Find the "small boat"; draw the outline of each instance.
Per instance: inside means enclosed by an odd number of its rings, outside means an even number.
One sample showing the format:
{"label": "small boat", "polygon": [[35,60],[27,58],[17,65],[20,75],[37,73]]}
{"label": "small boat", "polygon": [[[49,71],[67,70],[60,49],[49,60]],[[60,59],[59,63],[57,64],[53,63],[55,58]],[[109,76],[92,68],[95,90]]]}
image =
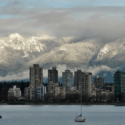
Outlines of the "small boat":
{"label": "small boat", "polygon": [[75,118],[75,122],[85,122],[85,118],[82,118],[82,114],[80,115]]}
{"label": "small boat", "polygon": [[2,118],[1,114],[0,117],[1,118]]}
{"label": "small boat", "polygon": [[85,122],[86,119],[82,117],[82,83],[81,85],[81,113],[78,117],[77,115],[75,119],[74,118],[75,122]]}

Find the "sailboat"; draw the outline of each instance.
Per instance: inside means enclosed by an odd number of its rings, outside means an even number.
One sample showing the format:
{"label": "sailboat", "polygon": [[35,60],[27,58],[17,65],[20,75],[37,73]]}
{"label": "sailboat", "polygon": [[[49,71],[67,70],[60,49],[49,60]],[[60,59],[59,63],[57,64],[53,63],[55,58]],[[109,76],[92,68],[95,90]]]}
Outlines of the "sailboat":
{"label": "sailboat", "polygon": [[76,121],[74,122],[85,122],[86,119],[82,117],[82,85],[81,88],[81,114],[75,117],[77,118],[73,119]]}

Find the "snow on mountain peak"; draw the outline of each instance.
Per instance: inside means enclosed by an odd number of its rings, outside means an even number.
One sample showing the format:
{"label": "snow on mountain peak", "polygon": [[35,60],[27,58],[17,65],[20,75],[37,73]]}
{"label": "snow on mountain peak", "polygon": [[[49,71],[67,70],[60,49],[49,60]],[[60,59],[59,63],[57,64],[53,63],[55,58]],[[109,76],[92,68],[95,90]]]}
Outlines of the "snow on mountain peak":
{"label": "snow on mountain peak", "polygon": [[66,48],[62,47],[60,47],[59,50],[62,51],[66,51]]}
{"label": "snow on mountain peak", "polygon": [[37,41],[35,37],[32,37],[27,41],[31,44],[36,44],[36,40]]}
{"label": "snow on mountain peak", "polygon": [[8,45],[4,40],[0,40],[0,48],[4,48],[4,46],[8,46]]}
{"label": "snow on mountain peak", "polygon": [[104,45],[104,48],[100,50],[99,55],[98,53],[97,59],[104,55],[105,54],[109,51],[107,44],[105,47]]}
{"label": "snow on mountain peak", "polygon": [[[114,57],[115,56],[122,50],[124,49],[125,45],[125,38],[122,38],[118,39],[112,42],[108,43],[102,48],[98,54],[97,59],[102,58],[108,54],[108,56]],[[109,54],[110,52],[110,56]]]}
{"label": "snow on mountain peak", "polygon": [[13,42],[13,40],[22,41],[23,39],[23,38],[20,34],[16,33],[12,34],[10,34],[9,37],[9,42]]}

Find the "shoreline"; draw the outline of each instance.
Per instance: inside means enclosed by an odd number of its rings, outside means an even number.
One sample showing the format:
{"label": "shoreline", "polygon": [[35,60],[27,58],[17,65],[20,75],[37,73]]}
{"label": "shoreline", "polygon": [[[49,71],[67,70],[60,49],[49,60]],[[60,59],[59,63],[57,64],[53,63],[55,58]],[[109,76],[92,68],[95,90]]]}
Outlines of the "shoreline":
{"label": "shoreline", "polygon": [[[0,102],[0,105],[81,105],[80,103],[72,102]],[[107,103],[105,102],[83,102],[82,105],[107,105],[121,106],[125,106],[125,102],[110,102],[112,103],[108,102]]]}

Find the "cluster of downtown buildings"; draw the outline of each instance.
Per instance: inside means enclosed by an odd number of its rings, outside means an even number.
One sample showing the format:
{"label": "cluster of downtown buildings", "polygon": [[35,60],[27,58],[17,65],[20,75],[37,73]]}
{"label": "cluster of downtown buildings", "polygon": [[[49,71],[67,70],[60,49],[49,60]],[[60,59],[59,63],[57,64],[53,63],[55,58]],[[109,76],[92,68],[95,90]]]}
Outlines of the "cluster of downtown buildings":
{"label": "cluster of downtown buildings", "polygon": [[[31,66],[29,69],[29,75],[30,83],[29,87],[26,87],[24,91],[24,98],[28,101],[34,101],[43,100],[47,98],[50,100],[62,99],[66,99],[68,96],[66,95],[81,95],[82,92],[83,97],[87,99],[87,100],[96,101],[123,100],[124,102],[125,98],[125,73],[119,71],[115,72],[114,77],[114,84],[109,84],[104,82],[104,78],[98,77],[94,79],[94,83],[92,83],[92,73],[84,72],[83,72],[80,70],[75,71],[74,74],[69,70],[65,70],[65,72],[62,72],[62,84],[59,84],[58,79],[58,71],[55,66],[48,70],[48,82],[47,84],[43,84],[43,68],[41,68],[38,64],[34,64],[32,68]],[[16,97],[21,97],[21,92],[19,88],[17,88],[14,86],[15,87],[9,89],[8,94],[8,98],[12,98],[10,97],[15,94]],[[78,99],[75,100],[79,100],[79,97]]]}
{"label": "cluster of downtown buildings", "polygon": [[[30,77],[30,86],[26,88],[25,89],[25,93],[24,95],[27,100],[34,100],[32,101],[39,100],[44,100],[44,95],[48,93],[52,95],[52,96],[50,97],[55,99],[61,97],[59,98],[64,99],[67,93],[71,94],[72,93],[80,93],[82,87],[82,93],[88,97],[91,97],[91,90],[92,78],[92,74],[90,73],[84,73],[80,70],[78,70],[76,71],[74,76],[73,77],[73,73],[69,70],[64,70],[66,71],[62,73],[62,84],[60,85],[58,81],[58,69],[57,71],[56,67],[52,67],[52,69],[49,69],[48,72],[48,84],[46,85],[43,84],[43,68],[39,67],[39,65],[38,64],[34,64],[33,67],[30,67],[29,75]],[[73,79],[74,78],[74,81]]]}

